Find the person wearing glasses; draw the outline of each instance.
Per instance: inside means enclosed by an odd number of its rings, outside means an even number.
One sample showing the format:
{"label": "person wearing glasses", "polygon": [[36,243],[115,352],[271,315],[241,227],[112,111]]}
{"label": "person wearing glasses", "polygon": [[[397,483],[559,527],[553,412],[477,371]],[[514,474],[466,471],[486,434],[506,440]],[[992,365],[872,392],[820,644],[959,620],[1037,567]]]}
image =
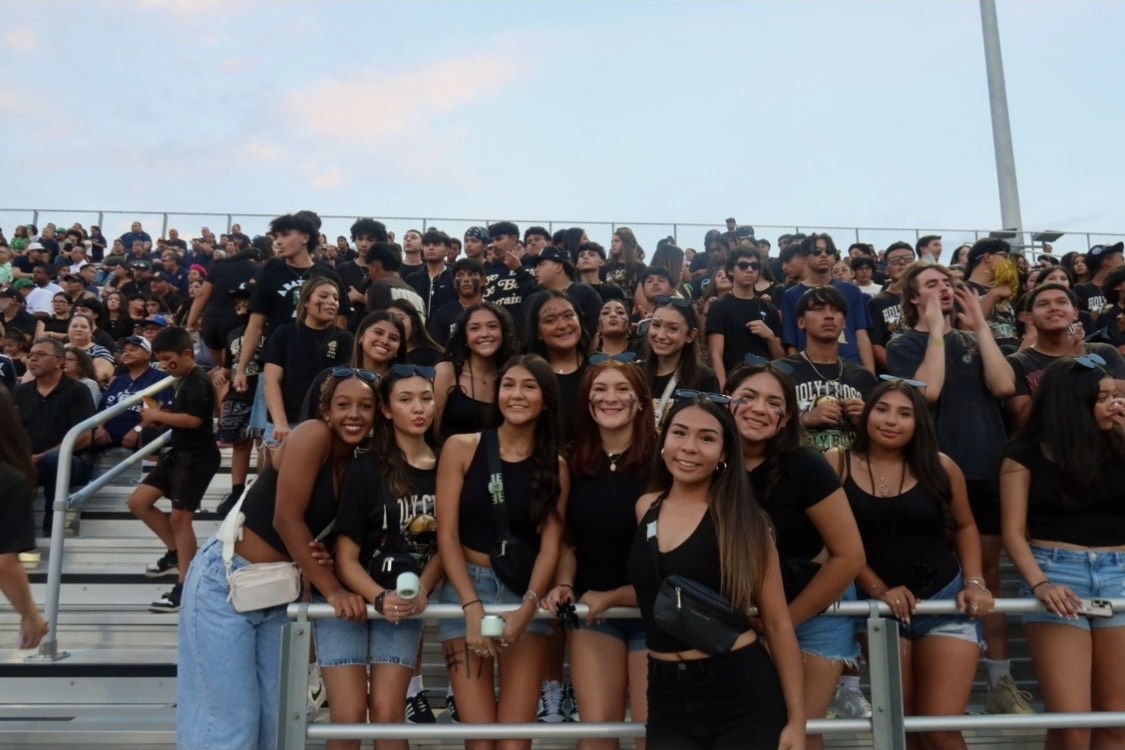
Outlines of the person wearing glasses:
{"label": "person wearing glasses", "polygon": [[[863,544],[838,478],[817,450],[802,445],[797,392],[788,362],[769,362],[759,359],[736,368],[728,379],[726,392],[733,400],[730,407],[741,438],[741,451],[754,496],[770,516],[780,559],[786,597],[802,655],[805,708],[809,717],[825,717],[845,667],[856,668],[859,651],[851,618],[817,615],[837,600],[856,600],[853,582],[864,561]],[[861,698],[856,675],[854,689],[849,681],[838,700]],[[824,744],[819,736],[809,736],[805,746],[819,748]],[[838,716],[859,713],[844,711],[836,705]]]}
{"label": "person wearing glasses", "polygon": [[[824,458],[838,471],[862,539],[866,561],[855,581],[861,592],[886,604],[899,625],[905,711],[909,715],[961,715],[968,703],[982,643],[980,620],[990,612],[994,602],[981,574],[981,543],[969,504],[964,476],[952,458],[941,453],[921,382],[884,376],[887,380],[872,391],[862,415],[859,436],[850,451],[830,450]],[[963,616],[916,615],[917,602],[955,600]],[[925,747],[965,748],[960,732],[934,732],[925,737]]]}
{"label": "person wearing glasses", "polygon": [[784,358],[785,352],[781,341],[782,323],[776,308],[759,296],[756,286],[761,276],[762,264],[756,251],[737,247],[728,257],[726,270],[733,284],[730,294],[717,299],[707,312],[706,329],[710,361],[720,387],[725,384],[727,373],[739,365],[748,353],[767,359]]}
{"label": "person wearing glasses", "polygon": [[263,437],[266,447],[275,447],[283,442],[299,420],[301,404],[318,374],[325,369],[347,364],[351,360],[354,339],[351,333],[335,326],[339,305],[339,287],[335,280],[325,277],[313,277],[301,287],[294,323],[282,325],[267,339],[263,375],[266,381],[265,393],[269,416],[269,424]]}
{"label": "person wearing glasses", "polygon": [[664,296],[657,296],[653,301],[656,306],[652,316],[649,320],[643,346],[643,370],[655,403],[655,420],[660,425],[664,413],[670,408],[674,392],[679,389],[692,389],[708,392],[716,392],[720,389],[714,371],[701,361],[699,342],[699,322],[690,299]]}
{"label": "person wearing glasses", "polygon": [[[378,402],[377,375],[365,370],[338,367],[326,381],[317,399],[318,416],[300,423],[279,448],[274,461],[248,490],[240,509],[245,518],[234,544],[233,570],[239,570],[252,563],[295,562],[312,589],[331,604],[337,618],[359,623],[366,619],[366,600],[343,585],[331,566],[322,564],[331,541],[316,542],[336,520],[340,490],[357,447],[368,444]],[[285,604],[242,613],[232,605],[222,540],[215,534],[200,549],[185,582],[179,632],[177,698],[177,746],[183,750],[214,748],[271,748],[277,746],[277,703],[282,627],[288,620]]]}
{"label": "person wearing glasses", "polygon": [[[914,264],[901,278],[903,319],[910,329],[894,337],[887,345],[889,374],[926,383],[923,396],[934,412],[940,448],[958,464],[966,479],[969,501],[983,545],[983,575],[988,589],[999,589],[1000,530],[999,469],[1007,436],[1000,401],[1015,394],[1015,375],[992,336],[991,329],[982,312],[977,294],[963,285],[955,286],[948,270],[939,265]],[[990,690],[985,703],[990,713],[1031,713],[1030,704],[1011,678],[1003,614],[995,614],[985,621],[985,639],[988,645],[984,661],[989,673]],[[962,328],[952,328],[955,314]]]}
{"label": "person wearing glasses", "polygon": [[[434,415],[433,369],[409,364],[395,364],[379,385],[382,418],[376,421],[373,451],[353,461],[343,484],[336,521],[335,565],[342,583],[370,603],[384,616],[366,623],[323,619],[314,621],[317,657],[326,687],[332,723],[358,723],[401,724],[405,720],[407,691],[417,664],[422,635],[422,619],[409,619],[425,611],[429,596],[442,578],[437,550],[435,510],[437,464],[430,431]],[[409,554],[422,581],[415,597],[404,600],[394,587],[379,584],[371,574],[376,558],[382,553]],[[407,748],[407,741],[376,741],[381,750]],[[334,743],[337,748],[360,748],[359,740]]]}
{"label": "person wearing glasses", "polygon": [[908,266],[915,262],[915,254],[913,246],[906,242],[899,241],[889,245],[884,254],[887,282],[882,291],[875,295],[868,304],[869,317],[871,321],[870,338],[878,372],[886,372],[887,366],[886,343],[896,334],[906,329],[902,319],[900,279]]}
{"label": "person wearing glasses", "polygon": [[[1097,354],[1055,359],[1044,371],[1026,425],[1008,445],[1001,475],[1004,547],[1023,580],[1022,597],[1036,597],[1048,610],[1023,615],[1033,666],[1048,712],[1118,711],[1125,703],[1125,672],[1120,667],[1125,648],[1125,613],[1095,606],[1098,599],[1119,599],[1125,589],[1125,393]],[[1054,729],[1047,731],[1047,748],[1112,748],[1125,746],[1125,728],[1119,727]]]}
{"label": "person wearing glasses", "polygon": [[[566,624],[573,683],[583,722],[621,722],[629,706],[633,722],[643,723],[647,716],[645,638],[642,623],[636,619],[605,619],[600,616],[608,607],[636,607],[636,598],[627,573],[627,555],[636,528],[635,505],[644,492],[650,455],[654,452],[656,437],[651,396],[633,352],[616,355],[593,354],[579,393],[576,432],[587,437],[578,444],[570,460],[572,483],[567,516],[567,534],[552,588],[543,605]],[[581,750],[618,748],[617,739],[597,740],[579,740]],[[565,619],[568,605],[576,603],[590,606],[585,620]]]}
{"label": "person wearing glasses", "polygon": [[[779,559],[766,513],[755,503],[743,462],[740,436],[729,408],[730,397],[693,390],[678,390],[653,465],[651,491],[636,502],[637,525],[627,563],[646,636],[649,657],[647,750],[680,750],[723,747],[777,750],[804,747],[806,714],[802,695],[801,656],[784,594]],[[732,611],[746,618],[723,625],[728,637],[719,642],[686,641],[661,627],[655,616],[658,593],[667,576],[680,575],[730,602]],[[752,627],[747,613],[756,606],[760,627]]]}
{"label": "person wearing glasses", "polygon": [[832,285],[841,291],[848,303],[847,325],[844,334],[845,339],[840,348],[840,354],[843,359],[875,373],[875,363],[868,331],[870,327],[866,296],[853,284],[832,279],[831,270],[838,257],[838,252],[830,234],[810,234],[800,245],[800,254],[804,260],[804,270],[801,282],[791,287],[786,291],[782,301],[783,341],[789,355],[793,356],[806,347],[805,334],[796,325],[795,307],[802,295],[811,288]]}
{"label": "person wearing glasses", "polygon": [[[560,453],[558,417],[563,407],[557,382],[546,360],[536,355],[520,355],[509,360],[500,371],[497,405],[503,420],[493,433],[454,435],[446,440],[439,460],[437,488],[438,547],[446,578],[437,601],[457,604],[466,612],[463,620],[442,620],[438,630],[460,721],[476,723],[528,723],[535,719],[552,625],[534,617],[555,578],[569,492],[569,474]],[[526,592],[515,590],[496,573],[490,553],[501,539],[496,513],[505,511],[511,535],[534,555]],[[504,621],[502,635],[487,637],[481,632],[485,604],[519,605],[501,616]],[[496,438],[504,502],[495,509],[487,442]],[[468,740],[464,746],[473,750],[490,750],[498,745],[493,740]],[[501,743],[504,748],[531,748],[530,739]],[[497,661],[502,689],[497,700],[493,671]]]}

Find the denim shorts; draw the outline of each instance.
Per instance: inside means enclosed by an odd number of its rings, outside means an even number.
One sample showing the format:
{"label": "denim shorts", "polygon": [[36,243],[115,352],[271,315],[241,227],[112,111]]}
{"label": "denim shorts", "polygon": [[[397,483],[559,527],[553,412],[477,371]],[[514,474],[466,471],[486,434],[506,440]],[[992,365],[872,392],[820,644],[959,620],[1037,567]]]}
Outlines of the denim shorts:
{"label": "denim shorts", "polygon": [[[1032,545],[1033,556],[1050,583],[1065,585],[1082,599],[1097,598],[1116,599],[1125,597],[1125,552],[1077,551]],[[1080,616],[1076,619],[1070,619],[1048,612],[1027,613],[1023,617],[1024,623],[1045,623],[1065,625],[1086,630],[1125,627],[1125,613],[1116,613],[1110,618],[1095,618]],[[1026,583],[1022,587],[1022,596],[1035,597]]]}
{"label": "denim shorts", "polygon": [[[522,595],[512,591],[499,580],[492,568],[467,563],[468,572],[477,596],[484,605],[518,605],[522,603]],[[442,619],[439,625],[439,641],[445,642],[466,637],[466,628],[464,618]],[[446,580],[439,590],[436,601],[445,604],[461,604],[460,599],[454,586]],[[526,630],[526,634],[549,635],[554,632],[553,622],[549,619],[535,618]]]}
{"label": "denim shorts", "polygon": [[[317,662],[320,667],[349,666],[373,664],[388,664],[404,666],[412,670],[417,665],[417,655],[422,636],[423,618],[415,617],[393,624],[382,618],[357,623],[335,618],[313,620]],[[314,597],[316,603],[326,603],[325,599],[319,595]]]}
{"label": "denim shorts", "polygon": [[[914,640],[928,636],[943,636],[956,638],[977,644],[983,649],[985,645],[983,638],[983,622],[979,619],[975,621],[964,615],[915,615],[909,624],[898,622],[900,635],[909,640]],[[955,600],[963,587],[962,572],[958,572],[949,584],[924,601]]]}
{"label": "denim shorts", "polygon": [[[796,633],[801,652],[835,662],[842,662],[848,666],[856,666],[860,650],[859,644],[855,636],[855,626],[857,618],[823,614],[813,617],[797,626]],[[853,582],[840,598],[841,602],[857,601],[857,591]]]}
{"label": "denim shorts", "polygon": [[[274,439],[274,435],[275,427],[274,423],[267,421],[261,434],[263,445],[269,448],[276,448],[278,445]],[[299,422],[291,422],[289,425],[290,432],[295,429]]]}
{"label": "denim shorts", "polygon": [[265,376],[262,374],[257,378],[253,404],[251,411],[250,422],[250,430],[256,435],[262,435],[268,425],[268,411],[265,399]]}
{"label": "denim shorts", "polygon": [[641,618],[617,618],[607,619],[603,622],[590,624],[582,617],[578,630],[583,631],[601,633],[612,637],[625,643],[629,652],[642,651],[647,650],[646,635]]}

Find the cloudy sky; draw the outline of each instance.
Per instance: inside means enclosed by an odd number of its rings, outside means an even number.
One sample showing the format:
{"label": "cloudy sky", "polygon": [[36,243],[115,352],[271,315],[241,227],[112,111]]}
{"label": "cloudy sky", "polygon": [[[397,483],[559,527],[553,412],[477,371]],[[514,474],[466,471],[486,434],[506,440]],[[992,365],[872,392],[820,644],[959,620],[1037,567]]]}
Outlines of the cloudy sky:
{"label": "cloudy sky", "polygon": [[[170,222],[190,237],[205,223],[220,229],[232,213],[251,235],[263,229],[261,215],[310,208],[331,216],[426,217],[452,233],[467,225],[452,218],[585,225],[594,239],[607,242],[610,222],[647,226],[638,234],[650,242],[676,228],[684,245],[697,245],[704,228],[731,215],[754,226],[996,228],[1000,222],[978,3],[974,0],[867,2],[268,2],[248,0],[12,2],[0,5],[1,227],[31,220],[24,208],[44,209],[39,220],[93,222],[100,210],[109,233],[141,211],[173,212]],[[999,18],[1025,228],[1125,234],[1125,191],[1121,182],[1125,65],[1125,3],[999,0]],[[1086,245],[1085,235],[1060,240],[1061,250]],[[882,246],[897,233],[861,232]],[[326,232],[341,233],[349,221],[326,220]],[[160,232],[160,216],[143,216],[147,228]],[[389,221],[399,231],[419,221]]]}

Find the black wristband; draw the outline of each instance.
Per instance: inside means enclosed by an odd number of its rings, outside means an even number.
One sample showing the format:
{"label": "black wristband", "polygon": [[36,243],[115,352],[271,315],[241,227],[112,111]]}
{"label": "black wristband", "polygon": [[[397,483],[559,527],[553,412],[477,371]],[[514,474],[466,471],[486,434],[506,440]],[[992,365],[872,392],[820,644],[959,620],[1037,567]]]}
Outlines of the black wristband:
{"label": "black wristband", "polygon": [[383,614],[384,610],[385,599],[388,592],[384,589],[375,599],[373,603],[374,608],[378,613]]}
{"label": "black wristband", "polygon": [[1049,580],[1045,579],[1031,587],[1030,591],[1034,594],[1039,587],[1045,585],[1049,585]]}

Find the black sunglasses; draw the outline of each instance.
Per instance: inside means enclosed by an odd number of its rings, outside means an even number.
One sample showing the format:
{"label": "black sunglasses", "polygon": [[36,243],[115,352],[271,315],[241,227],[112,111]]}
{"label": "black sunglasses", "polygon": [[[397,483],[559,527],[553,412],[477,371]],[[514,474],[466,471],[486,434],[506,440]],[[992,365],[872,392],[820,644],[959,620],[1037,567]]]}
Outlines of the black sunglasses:
{"label": "black sunglasses", "polygon": [[627,351],[617,354],[609,354],[602,352],[592,354],[588,357],[590,365],[600,365],[611,360],[623,364],[636,363],[638,358],[636,353],[631,351]]}
{"label": "black sunglasses", "polygon": [[746,354],[743,361],[747,365],[754,367],[762,367],[776,371],[786,375],[792,375],[794,369],[790,364],[780,361],[772,361],[754,354]]}
{"label": "black sunglasses", "polygon": [[398,377],[411,377],[416,375],[432,381],[434,379],[436,372],[434,368],[415,365],[413,364],[394,364],[391,368],[391,372]]}
{"label": "black sunglasses", "polygon": [[1088,353],[1086,355],[1075,357],[1075,362],[1084,367],[1091,370],[1106,366],[1106,361],[1103,357],[1096,353]]}
{"label": "black sunglasses", "polygon": [[677,389],[674,393],[674,398],[678,401],[704,399],[719,405],[728,405],[734,400],[730,397],[722,394],[713,393],[691,389]]}
{"label": "black sunglasses", "polygon": [[804,251],[803,252],[804,255],[817,257],[822,255],[831,254],[830,250],[814,247]]}
{"label": "black sunglasses", "polygon": [[355,377],[359,378],[370,384],[375,384],[379,382],[380,378],[378,374],[364,369],[345,367],[336,367],[331,372],[332,377],[340,379]]}
{"label": "black sunglasses", "polygon": [[678,297],[674,297],[669,295],[658,295],[653,298],[655,303],[659,306],[670,305],[679,308],[687,309],[692,307],[692,303],[690,299]]}
{"label": "black sunglasses", "polygon": [[880,374],[880,379],[887,382],[901,382],[918,389],[925,389],[927,384],[919,380],[900,377],[887,374]]}
{"label": "black sunglasses", "polygon": [[754,262],[739,262],[734,265],[739,269],[744,272],[749,271],[758,271],[761,267],[760,263]]}

